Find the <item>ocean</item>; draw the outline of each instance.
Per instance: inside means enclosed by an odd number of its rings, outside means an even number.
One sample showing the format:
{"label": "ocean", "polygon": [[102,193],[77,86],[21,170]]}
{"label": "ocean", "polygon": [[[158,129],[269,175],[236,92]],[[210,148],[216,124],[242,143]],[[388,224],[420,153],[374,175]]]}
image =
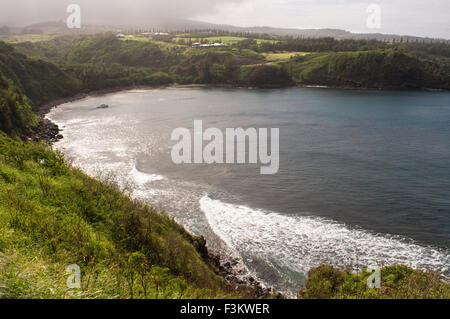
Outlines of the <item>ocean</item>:
{"label": "ocean", "polygon": [[[339,267],[356,269],[394,264],[404,264],[423,269],[436,269],[449,277],[450,201],[450,92],[341,90],[324,88],[248,89],[180,87],[146,90],[133,90],[92,97],[61,105],[51,111],[48,117],[61,127],[65,138],[54,146],[65,152],[67,158],[92,176],[115,179],[135,197],[172,216],[192,233],[205,236],[209,248],[228,258],[237,260],[242,276],[253,276],[263,283],[294,297],[304,282],[309,268],[326,263]],[[175,128],[193,128],[194,120],[203,120],[203,128],[280,128],[280,171],[273,175],[260,175],[260,164],[174,164],[171,158],[171,134]],[[102,103],[110,105],[108,109],[96,109]]]}

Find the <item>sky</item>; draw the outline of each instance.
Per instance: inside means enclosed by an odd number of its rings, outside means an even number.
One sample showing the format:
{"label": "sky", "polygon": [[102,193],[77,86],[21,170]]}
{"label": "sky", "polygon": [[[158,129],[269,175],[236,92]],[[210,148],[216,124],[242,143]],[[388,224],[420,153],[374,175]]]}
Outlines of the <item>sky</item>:
{"label": "sky", "polygon": [[[0,25],[24,26],[34,23],[48,21],[65,20],[69,15],[66,11],[67,6],[72,3],[80,5],[82,22],[86,24],[105,24],[109,25],[142,24],[150,21],[181,18],[223,24],[242,26],[265,26],[306,29],[317,28],[334,28],[363,33],[381,33],[437,37],[450,39],[450,0],[444,0],[0,0]],[[380,5],[380,28],[368,28],[367,21],[370,14],[366,10],[370,4]]]}

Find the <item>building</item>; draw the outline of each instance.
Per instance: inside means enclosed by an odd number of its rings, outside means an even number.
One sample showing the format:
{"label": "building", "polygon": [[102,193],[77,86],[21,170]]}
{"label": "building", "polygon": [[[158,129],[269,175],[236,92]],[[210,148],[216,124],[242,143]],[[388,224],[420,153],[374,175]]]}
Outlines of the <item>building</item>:
{"label": "building", "polygon": [[194,48],[213,48],[222,47],[226,47],[229,46],[223,43],[204,44],[203,44],[196,42],[192,44],[193,49]]}

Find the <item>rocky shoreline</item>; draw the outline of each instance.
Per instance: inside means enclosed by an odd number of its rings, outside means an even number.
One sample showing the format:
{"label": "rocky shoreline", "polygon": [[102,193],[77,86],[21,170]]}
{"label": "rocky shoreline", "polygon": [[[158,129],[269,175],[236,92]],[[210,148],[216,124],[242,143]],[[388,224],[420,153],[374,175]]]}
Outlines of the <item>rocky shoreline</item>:
{"label": "rocky shoreline", "polygon": [[39,123],[34,129],[32,133],[26,138],[30,141],[38,142],[42,141],[47,144],[51,145],[56,142],[63,138],[61,131],[58,125],[49,120],[45,118],[41,118]]}
{"label": "rocky shoreline", "polygon": [[[70,97],[56,99],[38,106],[35,112],[40,117],[40,122],[29,136],[26,136],[26,139],[34,141],[43,141],[50,145],[63,138],[61,131],[57,125],[46,118],[46,116],[50,111],[52,109],[62,104],[72,102],[93,96],[98,96],[123,91],[137,89],[150,89],[173,88],[203,88],[212,87],[233,88],[256,89],[258,87],[248,87],[218,84],[188,84],[184,85],[176,84],[171,85],[155,86],[124,86],[115,88],[98,90],[84,93],[80,93]],[[299,84],[295,86],[276,87],[279,88],[289,88],[293,87],[306,88],[333,89],[364,90],[383,90],[396,89],[394,88],[373,88],[345,86],[329,86],[321,84]],[[430,90],[432,89],[423,88],[423,90]],[[434,90],[438,92],[443,90]]]}
{"label": "rocky shoreline", "polygon": [[206,243],[206,239],[202,236],[198,237],[194,237],[192,243],[201,256],[213,269],[216,274],[224,278],[226,282],[232,290],[239,291],[251,296],[255,299],[262,299],[270,297],[274,297],[278,299],[284,299],[286,297],[272,288],[263,286],[263,285],[250,275],[243,277],[241,270],[237,270],[238,261],[234,259],[226,260],[221,257],[221,255],[209,252]]}
{"label": "rocky shoreline", "polygon": [[[285,296],[269,287],[265,287],[252,276],[243,277],[240,270],[235,269],[239,261],[235,260],[226,260],[220,255],[209,252],[204,236],[196,237],[192,236],[193,238],[192,243],[203,259],[207,263],[211,266],[215,273],[224,279],[230,290],[239,291],[255,299],[262,299],[270,297],[281,298],[285,298]],[[51,146],[63,138],[62,131],[57,124],[46,118],[46,115],[54,108],[62,104],[72,102],[86,98],[90,96],[98,96],[125,90],[138,89],[150,89],[156,87],[125,87],[121,88],[96,91],[89,94],[81,94],[71,97],[58,99],[39,106],[35,112],[39,117],[39,123],[34,129],[26,138],[27,141],[43,142]],[[200,85],[169,86],[172,87],[205,87]]]}
{"label": "rocky shoreline", "polygon": [[56,99],[38,106],[34,111],[39,116],[39,123],[28,136],[25,137],[26,140],[38,142],[41,141],[47,144],[51,145],[63,138],[62,131],[57,125],[45,117],[52,109],[57,107],[62,104],[73,102],[92,96],[100,96],[105,94],[134,89],[150,89],[156,87],[125,86],[113,89],[107,89],[94,91],[86,93],[80,93],[70,97],[60,98]]}

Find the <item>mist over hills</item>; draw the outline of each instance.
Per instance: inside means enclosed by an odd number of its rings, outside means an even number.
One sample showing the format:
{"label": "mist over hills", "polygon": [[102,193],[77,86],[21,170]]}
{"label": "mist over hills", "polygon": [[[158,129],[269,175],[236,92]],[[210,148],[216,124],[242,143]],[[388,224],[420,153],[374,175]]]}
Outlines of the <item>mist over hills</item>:
{"label": "mist over hills", "polygon": [[356,40],[369,39],[384,41],[402,40],[407,41],[442,41],[446,42],[450,41],[449,39],[439,39],[427,37],[422,37],[410,35],[405,35],[374,33],[354,33],[346,30],[329,28],[317,29],[305,29],[281,28],[266,26],[242,27],[224,24],[215,24],[206,22],[184,19],[167,19],[162,22],[154,21],[145,24],[125,25],[83,25],[81,29],[68,29],[64,21],[51,21],[33,24],[23,27],[18,27],[0,26],[0,34],[52,34],[85,33],[120,32],[129,33],[143,31],[166,31],[171,32],[206,31],[216,31],[221,30],[236,33],[243,33],[266,34],[277,36],[288,36],[296,38],[316,38],[331,37],[338,40],[345,39],[352,39]]}

